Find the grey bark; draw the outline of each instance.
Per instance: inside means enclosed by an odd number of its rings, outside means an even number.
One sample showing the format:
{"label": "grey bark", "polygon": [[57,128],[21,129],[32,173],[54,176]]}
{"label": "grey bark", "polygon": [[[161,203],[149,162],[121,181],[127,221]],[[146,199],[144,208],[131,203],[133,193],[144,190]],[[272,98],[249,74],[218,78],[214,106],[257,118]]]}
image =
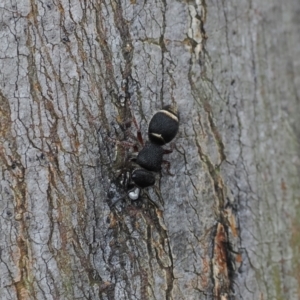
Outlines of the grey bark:
{"label": "grey bark", "polygon": [[[11,1],[3,0],[0,10],[0,299],[295,299],[300,297],[299,222],[299,141],[300,29],[299,14],[300,6],[297,0],[235,1],[96,1]],[[169,103],[177,103],[180,111],[180,128],[173,153],[168,156],[174,176],[167,175],[165,171],[158,175],[155,187],[144,190],[139,201],[130,201],[119,182],[120,169],[125,163],[124,158],[131,150],[114,141],[135,142],[136,127],[131,122],[134,115],[146,140],[148,123],[154,112]],[[125,123],[132,126],[122,132]]]}

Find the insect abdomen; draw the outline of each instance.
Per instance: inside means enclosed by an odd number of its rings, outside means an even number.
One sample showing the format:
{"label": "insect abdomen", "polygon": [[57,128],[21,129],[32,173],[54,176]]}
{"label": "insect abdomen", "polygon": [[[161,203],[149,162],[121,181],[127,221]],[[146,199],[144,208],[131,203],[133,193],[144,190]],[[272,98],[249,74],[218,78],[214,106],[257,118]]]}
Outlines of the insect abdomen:
{"label": "insect abdomen", "polygon": [[163,145],[170,142],[176,135],[178,131],[179,125],[178,116],[173,113],[167,110],[160,110],[153,116],[149,124],[148,132],[149,138],[152,143],[157,143],[155,144]]}

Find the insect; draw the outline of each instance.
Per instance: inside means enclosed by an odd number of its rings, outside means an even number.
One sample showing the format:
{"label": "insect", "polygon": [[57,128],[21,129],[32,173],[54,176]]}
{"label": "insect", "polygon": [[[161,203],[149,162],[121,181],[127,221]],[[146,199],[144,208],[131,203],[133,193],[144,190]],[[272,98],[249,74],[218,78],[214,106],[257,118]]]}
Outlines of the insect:
{"label": "insect", "polygon": [[176,106],[171,105],[167,105],[153,115],[148,127],[148,136],[149,140],[138,154],[136,158],[130,160],[136,165],[129,176],[128,182],[129,192],[128,194],[130,199],[135,200],[139,198],[140,189],[146,188],[155,184],[155,173],[161,171],[161,165],[165,162],[163,159],[163,155],[172,152],[169,150],[165,150],[162,146],[168,143],[174,139],[178,131],[179,125],[179,114]]}

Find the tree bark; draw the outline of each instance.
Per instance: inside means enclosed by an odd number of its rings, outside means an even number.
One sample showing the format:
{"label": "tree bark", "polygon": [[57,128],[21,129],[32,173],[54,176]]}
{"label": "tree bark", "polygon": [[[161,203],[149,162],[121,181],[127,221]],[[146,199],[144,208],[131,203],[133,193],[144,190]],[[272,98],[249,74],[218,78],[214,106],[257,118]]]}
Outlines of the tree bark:
{"label": "tree bark", "polygon": [[[297,0],[235,1],[108,1],[102,0],[80,1],[13,1],[3,0],[0,9],[0,230],[0,299],[9,299],[285,299],[300,299],[300,285],[299,150],[299,89],[300,79],[299,14],[300,6]],[[123,147],[127,143],[136,143],[137,129],[133,122],[134,117],[146,141],[147,126],[154,112],[169,103],[177,103],[180,113],[180,128],[170,157],[172,177],[164,170],[157,175],[155,187],[143,190],[138,201],[130,201],[121,180],[129,163],[127,159],[132,147]]]}

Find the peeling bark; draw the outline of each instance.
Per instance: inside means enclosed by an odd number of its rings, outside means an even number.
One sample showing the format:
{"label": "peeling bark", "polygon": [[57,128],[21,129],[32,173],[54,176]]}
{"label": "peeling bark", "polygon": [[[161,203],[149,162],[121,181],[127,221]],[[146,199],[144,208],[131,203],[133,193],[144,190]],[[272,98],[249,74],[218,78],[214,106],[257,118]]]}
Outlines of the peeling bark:
{"label": "peeling bark", "polygon": [[[300,297],[299,227],[299,152],[299,87],[300,82],[299,57],[299,5],[296,0],[280,1],[185,1],[50,1],[3,1],[0,8],[0,248],[0,299],[7,299],[293,299]],[[131,202],[121,182],[132,150],[141,149],[136,138],[139,126],[143,137],[147,140],[147,125],[155,111],[169,103],[177,103],[180,111],[180,128],[173,151],[168,157],[174,177],[163,172],[157,175],[155,187],[143,190],[139,200]]]}

